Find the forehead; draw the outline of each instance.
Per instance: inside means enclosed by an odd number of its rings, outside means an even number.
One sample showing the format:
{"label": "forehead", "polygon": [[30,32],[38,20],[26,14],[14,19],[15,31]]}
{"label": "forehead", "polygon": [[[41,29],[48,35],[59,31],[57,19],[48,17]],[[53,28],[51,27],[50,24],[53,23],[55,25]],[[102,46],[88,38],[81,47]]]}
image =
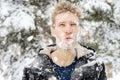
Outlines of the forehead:
{"label": "forehead", "polygon": [[55,21],[55,22],[59,23],[60,22],[79,22],[78,18],[74,13],[68,12],[65,12],[61,13],[57,15],[56,14]]}

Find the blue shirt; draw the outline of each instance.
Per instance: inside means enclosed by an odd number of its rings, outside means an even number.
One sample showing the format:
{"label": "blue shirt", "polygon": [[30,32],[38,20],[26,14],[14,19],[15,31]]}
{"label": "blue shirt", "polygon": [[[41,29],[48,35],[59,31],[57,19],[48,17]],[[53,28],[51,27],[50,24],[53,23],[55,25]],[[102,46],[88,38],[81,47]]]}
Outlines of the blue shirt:
{"label": "blue shirt", "polygon": [[68,66],[64,67],[61,67],[56,64],[52,61],[51,61],[55,70],[57,73],[57,74],[60,78],[60,80],[70,80],[71,78],[71,74],[74,69],[75,69],[75,65],[77,61],[77,57],[76,56],[72,64]]}

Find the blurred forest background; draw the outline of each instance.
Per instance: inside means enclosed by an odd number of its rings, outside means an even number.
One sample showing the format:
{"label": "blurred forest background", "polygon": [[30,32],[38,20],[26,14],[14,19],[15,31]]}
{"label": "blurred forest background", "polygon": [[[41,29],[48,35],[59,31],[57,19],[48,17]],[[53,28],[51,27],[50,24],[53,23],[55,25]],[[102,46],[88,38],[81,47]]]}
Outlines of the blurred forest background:
{"label": "blurred forest background", "polygon": [[[51,13],[56,3],[64,0],[0,0],[0,80],[21,80],[22,76],[22,72],[23,68],[31,63],[34,59],[34,57],[38,54],[39,50],[41,47],[45,47],[46,45],[54,43],[55,41],[53,37],[51,37],[50,32],[51,20],[50,22],[51,17]],[[80,7],[82,13],[81,24],[82,28],[82,32],[83,32],[80,37],[80,43],[87,46],[94,48],[99,57],[105,62],[106,66],[106,70],[108,78],[112,78],[117,77],[116,74],[120,75],[120,24],[120,0],[65,0],[70,2],[75,3],[76,6]],[[113,80],[117,80],[120,78],[117,78]]]}

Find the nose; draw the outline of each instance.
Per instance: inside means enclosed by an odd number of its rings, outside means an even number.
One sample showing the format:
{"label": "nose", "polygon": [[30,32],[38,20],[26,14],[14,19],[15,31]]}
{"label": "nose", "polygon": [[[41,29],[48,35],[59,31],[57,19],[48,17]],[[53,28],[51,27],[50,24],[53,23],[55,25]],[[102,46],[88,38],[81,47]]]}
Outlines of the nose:
{"label": "nose", "polygon": [[68,35],[72,33],[71,26],[69,25],[67,25],[65,29],[66,36],[67,35]]}

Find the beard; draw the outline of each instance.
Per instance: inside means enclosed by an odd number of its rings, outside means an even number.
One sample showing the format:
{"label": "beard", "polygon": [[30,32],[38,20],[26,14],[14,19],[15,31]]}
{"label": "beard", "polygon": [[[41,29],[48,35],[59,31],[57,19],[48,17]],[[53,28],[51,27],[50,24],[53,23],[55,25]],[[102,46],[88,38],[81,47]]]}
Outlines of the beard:
{"label": "beard", "polygon": [[67,42],[69,43],[62,41],[61,41],[57,39],[56,38],[56,43],[58,46],[59,47],[62,49],[69,50],[69,49],[73,49],[74,47],[72,44],[73,41]]}

